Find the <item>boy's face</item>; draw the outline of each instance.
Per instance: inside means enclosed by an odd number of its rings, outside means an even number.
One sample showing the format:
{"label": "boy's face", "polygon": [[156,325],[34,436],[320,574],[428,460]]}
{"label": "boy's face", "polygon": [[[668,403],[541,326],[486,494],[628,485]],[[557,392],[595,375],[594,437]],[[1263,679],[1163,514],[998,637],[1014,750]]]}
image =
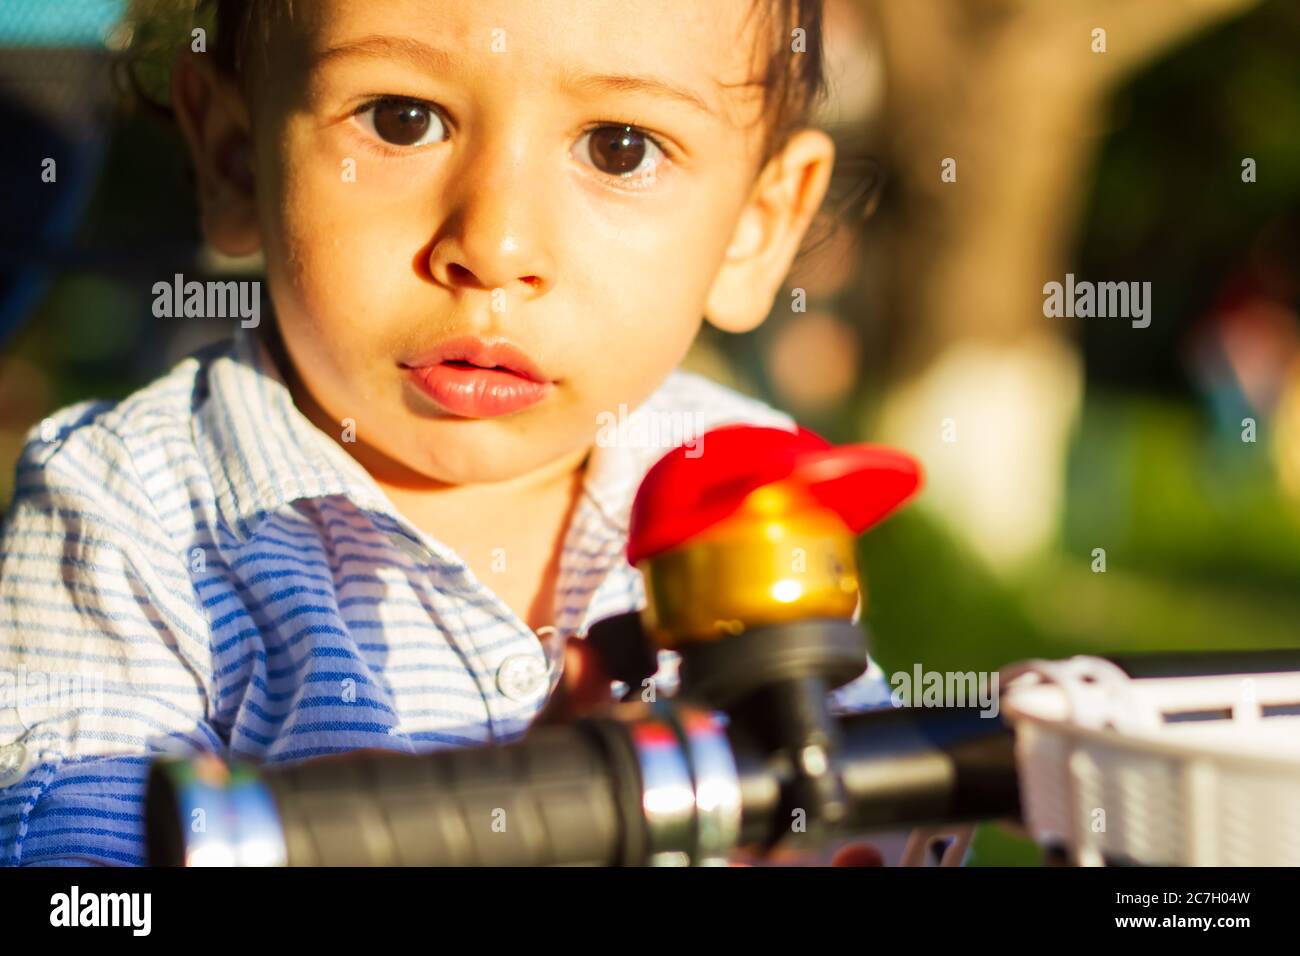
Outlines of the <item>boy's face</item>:
{"label": "boy's face", "polygon": [[[518,476],[591,446],[602,412],[636,406],[658,386],[684,356],[705,315],[730,331],[751,328],[765,316],[825,186],[833,151],[824,135],[804,134],[788,167],[758,177],[763,135],[760,87],[740,85],[760,66],[761,18],[750,17],[750,0],[475,0],[318,0],[296,6],[294,21],[272,30],[267,65],[250,73],[248,110],[223,129],[219,96],[206,117],[181,117],[196,152],[222,153],[242,127],[251,143],[251,188],[244,199],[226,182],[204,204],[209,236],[232,252],[262,247],[277,319],[309,416],[337,437],[351,418],[366,466],[399,484],[494,482]],[[518,353],[472,352],[504,342]],[[437,349],[450,341],[470,347],[440,356]],[[484,372],[472,362],[513,368]]]}

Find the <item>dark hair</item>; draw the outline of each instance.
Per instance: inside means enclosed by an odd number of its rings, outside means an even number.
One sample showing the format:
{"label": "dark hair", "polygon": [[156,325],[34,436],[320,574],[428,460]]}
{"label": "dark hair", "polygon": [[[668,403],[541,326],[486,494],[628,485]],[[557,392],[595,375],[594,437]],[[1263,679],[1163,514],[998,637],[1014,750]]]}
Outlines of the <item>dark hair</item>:
{"label": "dark hair", "polygon": [[[148,104],[166,111],[166,77],[169,71],[169,47],[185,29],[201,26],[210,33],[209,50],[219,68],[233,76],[242,75],[250,66],[250,57],[269,33],[276,17],[291,16],[294,0],[134,0],[136,31],[133,56],[127,62],[128,84]],[[750,15],[760,17],[759,33],[767,42],[755,76],[745,84],[763,87],[764,160],[775,154],[795,131],[808,124],[814,108],[826,91],[822,45],[823,0],[751,0]]]}

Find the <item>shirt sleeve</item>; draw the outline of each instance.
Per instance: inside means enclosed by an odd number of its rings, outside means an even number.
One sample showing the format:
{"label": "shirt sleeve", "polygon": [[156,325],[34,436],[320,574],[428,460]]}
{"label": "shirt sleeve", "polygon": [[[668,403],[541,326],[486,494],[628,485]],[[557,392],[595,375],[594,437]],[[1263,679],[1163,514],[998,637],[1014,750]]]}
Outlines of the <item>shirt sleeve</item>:
{"label": "shirt sleeve", "polygon": [[[875,660],[868,655],[864,672],[852,681],[831,691],[828,697],[829,706],[833,714],[854,713],[891,706],[893,702],[890,687],[883,670]],[[853,623],[861,626],[862,596],[860,591],[858,601],[852,616]]]}
{"label": "shirt sleeve", "polygon": [[18,494],[0,529],[0,865],[137,865],[145,863],[144,792],[151,759],[162,752],[221,752],[223,740],[207,720],[212,682],[211,649],[204,618],[196,602],[184,555],[167,544],[161,524],[148,521],[147,504],[110,485],[72,479],[47,466],[19,465]]}

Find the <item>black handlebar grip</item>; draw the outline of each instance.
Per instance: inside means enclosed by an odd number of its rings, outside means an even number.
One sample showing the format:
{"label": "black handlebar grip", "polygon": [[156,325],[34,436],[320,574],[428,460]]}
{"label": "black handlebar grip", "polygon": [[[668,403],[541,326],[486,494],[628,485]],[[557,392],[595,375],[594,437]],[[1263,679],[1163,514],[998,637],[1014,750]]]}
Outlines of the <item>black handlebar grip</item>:
{"label": "black handlebar grip", "polygon": [[841,767],[852,810],[849,826],[868,828],[1020,817],[1019,788],[1013,729],[998,716],[989,716],[973,706],[929,709],[903,708],[850,715],[841,720],[844,742]]}
{"label": "black handlebar grip", "polygon": [[574,725],[537,728],[521,741],[503,746],[438,751],[418,757],[384,751],[350,752],[339,759],[323,758],[266,773],[263,779],[278,808],[289,866],[476,866],[623,865],[639,862],[641,815],[636,764],[625,735],[609,721],[586,721]]}

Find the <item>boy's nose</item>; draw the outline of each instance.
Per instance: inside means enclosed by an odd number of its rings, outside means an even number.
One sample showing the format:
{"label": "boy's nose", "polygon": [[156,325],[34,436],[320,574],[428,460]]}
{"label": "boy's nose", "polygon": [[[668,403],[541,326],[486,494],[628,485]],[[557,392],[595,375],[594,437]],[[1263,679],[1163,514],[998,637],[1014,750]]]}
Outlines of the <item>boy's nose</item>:
{"label": "boy's nose", "polygon": [[457,192],[452,198],[451,211],[430,248],[428,267],[434,280],[451,289],[505,290],[510,295],[524,294],[541,295],[554,284],[554,263],[549,251],[546,225],[546,198],[530,181],[526,163],[503,158],[483,164],[481,160],[476,169],[456,178]]}

